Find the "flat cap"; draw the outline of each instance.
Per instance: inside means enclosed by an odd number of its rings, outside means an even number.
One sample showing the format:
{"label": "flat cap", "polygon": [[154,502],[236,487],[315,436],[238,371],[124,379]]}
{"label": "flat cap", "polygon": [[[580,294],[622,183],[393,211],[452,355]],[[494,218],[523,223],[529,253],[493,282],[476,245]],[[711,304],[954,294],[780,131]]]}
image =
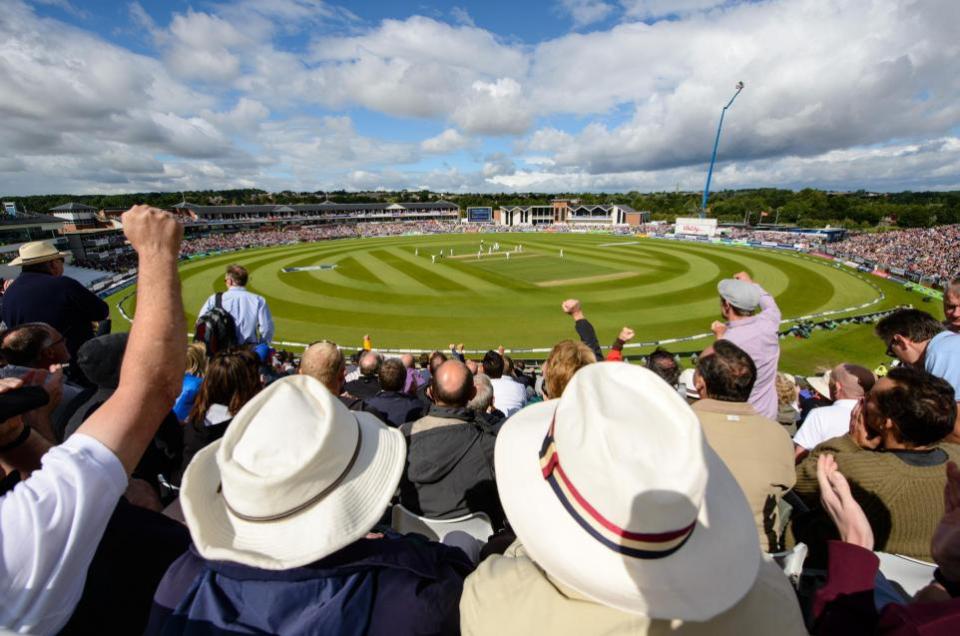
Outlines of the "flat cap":
{"label": "flat cap", "polygon": [[723,279],[718,284],[718,291],[722,298],[734,307],[746,311],[752,311],[756,309],[760,301],[760,292],[759,288],[756,284],[736,279]]}

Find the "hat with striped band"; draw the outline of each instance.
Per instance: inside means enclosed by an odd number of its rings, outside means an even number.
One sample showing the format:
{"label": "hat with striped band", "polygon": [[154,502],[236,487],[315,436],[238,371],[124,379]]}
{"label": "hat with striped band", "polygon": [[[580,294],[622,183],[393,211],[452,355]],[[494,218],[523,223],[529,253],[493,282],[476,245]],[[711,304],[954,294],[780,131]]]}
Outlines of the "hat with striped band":
{"label": "hat with striped band", "polygon": [[747,594],[757,577],[761,556],[751,511],[736,481],[705,440],[696,416],[676,390],[650,371],[634,365],[612,362],[589,365],[576,373],[560,399],[529,406],[511,418],[498,435],[495,457],[498,491],[509,521],[530,557],[556,581],[601,604],[656,619],[707,620],[729,609]]}

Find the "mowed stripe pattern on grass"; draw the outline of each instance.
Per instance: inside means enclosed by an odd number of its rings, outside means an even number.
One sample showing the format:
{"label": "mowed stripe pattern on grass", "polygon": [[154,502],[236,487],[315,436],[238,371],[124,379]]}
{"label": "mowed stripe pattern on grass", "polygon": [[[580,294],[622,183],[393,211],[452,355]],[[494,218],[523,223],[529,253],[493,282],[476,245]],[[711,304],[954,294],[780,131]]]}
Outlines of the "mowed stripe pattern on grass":
{"label": "mowed stripe pattern on grass", "polygon": [[[369,332],[377,345],[387,347],[443,348],[449,341],[464,342],[470,347],[549,347],[560,339],[575,337],[570,320],[559,311],[560,302],[571,294],[579,297],[604,342],[611,340],[622,325],[632,325],[644,341],[704,332],[720,311],[715,286],[720,279],[745,268],[775,296],[787,317],[866,302],[877,296],[876,289],[856,275],[788,254],[760,250],[631,238],[621,241],[608,235],[523,234],[485,236],[485,246],[499,240],[502,250],[497,257],[430,259],[440,252],[476,256],[480,235],[444,235],[393,237],[286,246],[215,256],[181,266],[186,310],[192,322],[205,298],[222,287],[224,266],[237,261],[251,271],[250,290],[266,296],[275,316],[279,340],[306,342],[328,337],[349,347]],[[282,267],[323,264],[337,264],[336,270],[282,273]],[[522,242],[524,250],[507,260],[503,252]],[[615,241],[624,245],[603,246]]]}

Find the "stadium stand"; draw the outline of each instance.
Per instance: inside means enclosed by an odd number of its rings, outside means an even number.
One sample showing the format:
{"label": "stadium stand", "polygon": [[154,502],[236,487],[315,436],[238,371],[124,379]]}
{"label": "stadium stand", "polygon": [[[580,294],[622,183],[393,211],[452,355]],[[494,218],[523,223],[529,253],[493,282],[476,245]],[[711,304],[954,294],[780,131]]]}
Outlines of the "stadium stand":
{"label": "stadium stand", "polygon": [[960,224],[930,228],[900,230],[878,233],[858,234],[830,247],[827,252],[844,258],[861,259],[865,262],[888,270],[896,274],[927,278],[937,282],[946,282],[960,275],[960,261],[957,257],[960,252]]}
{"label": "stadium stand", "polygon": [[[81,283],[85,287],[93,287],[98,283],[113,276],[114,272],[106,270],[78,266],[74,264],[65,265],[64,275],[74,279]],[[20,272],[20,268],[7,265],[0,265],[0,278],[14,280]]]}
{"label": "stadium stand", "polygon": [[[5,372],[0,380],[0,573],[0,629],[23,633],[506,634],[510,633],[845,634],[954,634],[960,631],[960,480],[956,383],[960,366],[960,337],[915,308],[884,311],[874,344],[902,361],[853,406],[848,433],[819,443],[795,468],[789,439],[797,421],[781,422],[754,407],[754,387],[775,377],[779,352],[776,325],[758,323],[756,310],[779,313],[775,301],[742,272],[720,284],[725,320],[697,359],[694,377],[681,383],[672,353],[660,349],[648,368],[623,362],[623,346],[636,335],[626,326],[606,351],[577,299],[556,304],[573,319],[570,339],[555,343],[538,382],[499,350],[464,362],[462,346],[434,352],[416,370],[411,356],[381,365],[379,407],[424,405],[387,416],[349,393],[346,360],[380,356],[318,341],[310,365],[262,343],[219,353],[206,364],[196,344],[187,352],[178,260],[251,247],[352,237],[514,230],[501,223],[458,223],[459,214],[443,203],[414,205],[178,206],[176,215],[138,205],[122,215],[122,229],[74,233],[82,249],[114,251],[87,259],[112,271],[67,267],[56,249],[25,267],[68,287],[122,284],[135,275],[139,290],[137,313],[128,341],[102,334],[86,340],[77,356],[97,384],[64,403],[62,367],[32,368],[13,377],[16,366],[54,358],[65,337],[49,327],[0,332]],[[941,280],[957,275],[958,226],[851,237],[839,243],[812,242],[810,251]],[[895,578],[888,552],[916,559],[933,579],[912,599],[883,575]],[[794,233],[738,230],[720,239],[795,249]],[[807,415],[812,386],[803,378],[791,378],[798,391],[776,391],[780,406]],[[602,215],[580,224],[551,218],[523,230],[584,231]],[[608,231],[661,233],[660,226],[635,228],[608,208]],[[84,422],[64,440],[50,419]],[[761,329],[768,338],[756,361],[746,350]],[[186,419],[172,413],[179,396],[195,402]],[[789,579],[777,562],[801,560],[811,554]],[[826,384],[816,402],[842,397]],[[439,541],[403,532],[420,525]]]}

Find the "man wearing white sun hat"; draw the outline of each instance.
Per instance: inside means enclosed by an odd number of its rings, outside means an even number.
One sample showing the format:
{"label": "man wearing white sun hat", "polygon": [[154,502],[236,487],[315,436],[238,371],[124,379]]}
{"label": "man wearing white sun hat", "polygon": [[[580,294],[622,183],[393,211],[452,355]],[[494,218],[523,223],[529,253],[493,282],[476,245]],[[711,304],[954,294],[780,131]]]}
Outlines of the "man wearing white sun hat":
{"label": "man wearing white sun hat", "polygon": [[276,381],[251,400],[235,416],[223,437],[196,454],[184,474],[180,499],[194,546],[169,568],[156,593],[147,634],[201,632],[208,634],[265,633],[395,634],[418,633],[457,633],[457,606],[463,579],[473,567],[461,550],[396,535],[371,533],[396,491],[407,456],[403,435],[365,412],[351,412],[317,380],[301,374]]}
{"label": "man wearing white sun hat", "polygon": [[776,634],[780,636],[806,634],[797,601],[787,579],[773,562],[762,558],[748,503],[728,470],[705,441],[696,417],[678,393],[650,371],[634,366],[603,362],[580,369],[559,400],[530,406],[513,417],[498,435],[495,466],[501,501],[518,539],[503,556],[489,557],[466,581],[461,602],[461,627],[463,634]]}

